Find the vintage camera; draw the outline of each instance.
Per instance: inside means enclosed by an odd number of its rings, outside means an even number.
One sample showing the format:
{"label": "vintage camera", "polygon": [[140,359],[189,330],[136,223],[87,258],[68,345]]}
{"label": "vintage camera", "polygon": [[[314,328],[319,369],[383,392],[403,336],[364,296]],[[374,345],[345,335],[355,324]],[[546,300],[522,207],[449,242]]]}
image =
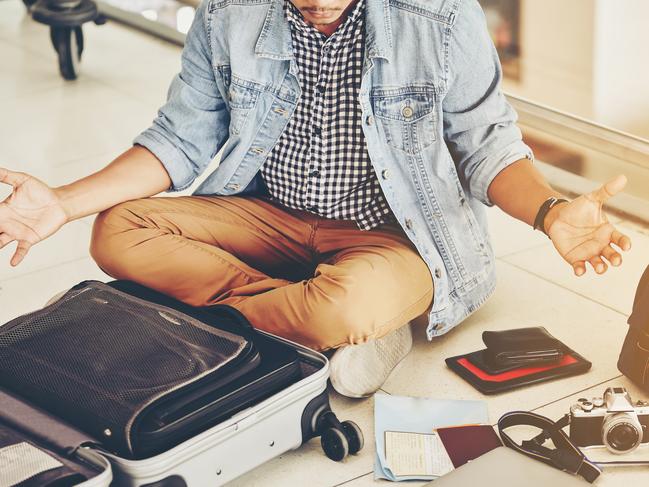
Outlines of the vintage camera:
{"label": "vintage camera", "polygon": [[649,442],[649,402],[643,401],[638,401],[634,404],[625,388],[621,387],[607,388],[602,398],[595,398],[591,400],[581,399],[571,407],[570,418],[570,438],[577,445],[583,447],[597,445],[604,445],[611,453],[621,454],[628,453],[636,449],[640,444]]}

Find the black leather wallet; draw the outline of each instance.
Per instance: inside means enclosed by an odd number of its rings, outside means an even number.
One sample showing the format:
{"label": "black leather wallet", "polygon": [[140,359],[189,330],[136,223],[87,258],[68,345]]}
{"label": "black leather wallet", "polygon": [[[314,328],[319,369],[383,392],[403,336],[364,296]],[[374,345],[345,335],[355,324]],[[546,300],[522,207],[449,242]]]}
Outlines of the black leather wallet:
{"label": "black leather wallet", "polygon": [[520,368],[522,366],[515,363],[506,365],[498,364],[487,358],[487,349],[479,350],[466,355],[466,359],[481,370],[493,375],[495,374],[499,374]]}
{"label": "black leather wallet", "polygon": [[590,369],[591,363],[557,339],[552,337],[543,326],[494,332],[490,331],[483,333],[483,339],[488,348],[467,354],[451,357],[445,360],[448,367],[466,380],[484,394],[493,394],[544,381],[585,373]]}
{"label": "black leather wallet", "polygon": [[501,331],[485,331],[482,335],[483,341],[487,347],[483,359],[494,368],[506,368],[512,366],[525,366],[546,364],[559,362],[563,358],[565,346],[558,340],[548,333],[544,327],[530,327]]}

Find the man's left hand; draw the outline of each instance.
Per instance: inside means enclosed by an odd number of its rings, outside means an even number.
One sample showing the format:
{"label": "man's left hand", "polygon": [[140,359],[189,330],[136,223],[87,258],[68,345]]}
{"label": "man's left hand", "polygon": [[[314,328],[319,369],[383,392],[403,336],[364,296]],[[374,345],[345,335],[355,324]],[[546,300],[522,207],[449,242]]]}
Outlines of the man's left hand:
{"label": "man's left hand", "polygon": [[619,266],[622,262],[622,257],[613,245],[622,250],[627,251],[631,248],[631,242],[628,236],[622,234],[609,222],[602,209],[603,205],[608,199],[621,191],[625,186],[627,181],[625,176],[621,175],[610,181],[595,191],[581,196],[571,202],[558,205],[549,212],[546,218],[545,227],[555,247],[563,258],[572,266],[576,275],[580,276],[586,273],[586,262],[589,262],[597,274],[603,274],[608,268],[607,261],[614,266]]}

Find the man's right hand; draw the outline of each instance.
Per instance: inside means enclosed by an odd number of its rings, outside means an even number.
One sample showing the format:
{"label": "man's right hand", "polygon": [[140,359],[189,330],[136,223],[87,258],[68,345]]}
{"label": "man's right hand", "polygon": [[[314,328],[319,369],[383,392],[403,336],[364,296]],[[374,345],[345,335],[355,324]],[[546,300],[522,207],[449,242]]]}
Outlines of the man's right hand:
{"label": "man's right hand", "polygon": [[0,168],[0,182],[13,186],[13,193],[0,204],[0,249],[14,241],[18,242],[17,248],[10,262],[12,266],[18,265],[25,257],[31,246],[50,236],[69,220],[60,201],[54,190],[39,180],[27,174]]}

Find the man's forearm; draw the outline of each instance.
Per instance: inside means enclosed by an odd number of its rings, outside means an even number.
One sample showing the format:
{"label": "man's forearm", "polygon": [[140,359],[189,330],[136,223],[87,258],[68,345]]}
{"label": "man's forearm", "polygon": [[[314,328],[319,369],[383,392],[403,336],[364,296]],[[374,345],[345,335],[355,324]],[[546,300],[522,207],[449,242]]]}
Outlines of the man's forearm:
{"label": "man's forearm", "polygon": [[134,146],[118,157],[105,168],[87,177],[61,187],[54,189],[60,200],[69,221],[84,217],[104,210],[122,202],[155,195],[169,188],[171,183],[168,173],[159,160],[146,148],[139,146]]}
{"label": "man's forearm", "polygon": [[[532,226],[542,203],[552,196],[561,197],[560,193],[552,189],[543,176],[528,159],[522,159],[510,165],[499,173],[492,182],[488,190],[490,200],[508,214]],[[546,217],[545,228],[549,228],[556,213],[551,210]]]}

